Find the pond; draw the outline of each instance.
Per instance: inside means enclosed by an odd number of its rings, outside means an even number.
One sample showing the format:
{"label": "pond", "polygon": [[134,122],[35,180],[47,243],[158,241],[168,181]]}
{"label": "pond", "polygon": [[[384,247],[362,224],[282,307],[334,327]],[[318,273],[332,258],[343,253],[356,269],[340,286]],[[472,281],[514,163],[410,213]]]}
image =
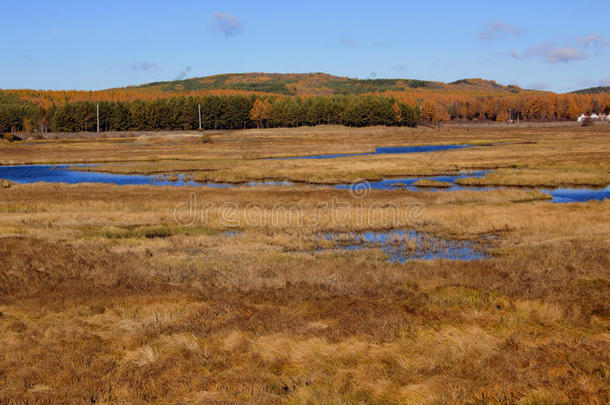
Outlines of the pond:
{"label": "pond", "polygon": [[363,232],[327,233],[318,236],[318,240],[332,242],[333,246],[320,248],[319,251],[337,249],[346,250],[379,249],[387,255],[389,261],[395,263],[403,263],[414,260],[429,260],[438,259],[461,260],[477,260],[489,257],[480,246],[469,241],[445,240],[412,230],[390,230],[388,231],[367,231]]}

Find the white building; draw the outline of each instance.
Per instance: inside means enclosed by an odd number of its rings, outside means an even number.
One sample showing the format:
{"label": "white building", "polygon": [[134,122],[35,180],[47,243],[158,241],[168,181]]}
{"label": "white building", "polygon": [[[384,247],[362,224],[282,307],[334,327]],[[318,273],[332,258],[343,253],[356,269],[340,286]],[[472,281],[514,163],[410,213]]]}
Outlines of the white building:
{"label": "white building", "polygon": [[593,113],[589,116],[585,114],[581,114],[577,119],[577,122],[583,122],[586,118],[590,118],[595,121],[610,122],[610,114],[599,114]]}

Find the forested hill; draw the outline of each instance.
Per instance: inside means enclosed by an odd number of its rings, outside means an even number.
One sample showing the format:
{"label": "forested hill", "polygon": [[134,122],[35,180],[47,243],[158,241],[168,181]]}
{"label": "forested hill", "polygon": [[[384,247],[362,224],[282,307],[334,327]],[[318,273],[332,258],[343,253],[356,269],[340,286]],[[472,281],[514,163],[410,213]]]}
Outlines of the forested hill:
{"label": "forested hill", "polygon": [[578,90],[573,92],[573,93],[578,94],[593,94],[606,93],[610,93],[610,86],[602,86],[598,87],[594,87]]}
{"label": "forested hill", "polygon": [[610,113],[610,93],[601,91],[559,94],[553,92],[522,89],[517,86],[506,86],[484,79],[464,79],[449,83],[404,79],[353,79],[321,73],[297,74],[248,73],[244,74],[227,74],[95,91],[61,90],[0,90],[0,132],[47,132],[91,131],[97,129],[97,112],[99,107],[100,129],[110,131],[192,129],[202,128],[224,129],[332,124],[355,126],[380,125],[416,125],[420,123],[435,123],[453,120],[466,121],[508,121],[512,119],[545,121],[574,120],[582,113]]}
{"label": "forested hill", "polygon": [[264,73],[246,73],[242,74],[225,74],[181,80],[145,84],[135,87],[142,90],[153,90],[176,93],[203,90],[230,90],[269,93],[295,96],[328,95],[361,95],[367,93],[408,92],[416,89],[431,92],[443,92],[467,94],[483,94],[488,95],[513,94],[525,91],[516,86],[504,86],[492,81],[480,79],[464,79],[449,83],[408,79],[358,79],[335,76],[324,73],[290,74]]}

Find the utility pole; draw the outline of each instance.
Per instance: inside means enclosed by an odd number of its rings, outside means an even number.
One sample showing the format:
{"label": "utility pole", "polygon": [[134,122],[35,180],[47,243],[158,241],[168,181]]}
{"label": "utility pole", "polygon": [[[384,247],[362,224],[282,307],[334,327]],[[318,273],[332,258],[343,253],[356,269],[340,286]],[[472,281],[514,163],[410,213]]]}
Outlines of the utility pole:
{"label": "utility pole", "polygon": [[99,108],[99,104],[96,104],[96,108],[97,124],[97,131],[99,134],[100,130],[100,125]]}
{"label": "utility pole", "polygon": [[198,107],[199,115],[199,130],[203,129],[202,128],[202,123],[201,110],[201,106],[199,103]]}

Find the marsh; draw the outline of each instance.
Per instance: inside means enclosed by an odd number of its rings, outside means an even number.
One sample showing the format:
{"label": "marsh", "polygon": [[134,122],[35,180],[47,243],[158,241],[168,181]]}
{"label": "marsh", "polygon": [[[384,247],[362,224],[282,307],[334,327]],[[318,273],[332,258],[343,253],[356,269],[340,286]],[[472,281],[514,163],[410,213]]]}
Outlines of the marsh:
{"label": "marsh", "polygon": [[[594,401],[604,396],[608,358],[610,252],[608,248],[610,208],[608,199],[555,204],[542,190],[564,188],[608,190],[610,149],[606,133],[596,127],[467,129],[389,128],[351,129],[331,126],[280,130],[218,131],[206,144],[190,133],[130,135],[115,139],[75,138],[44,141],[37,145],[0,144],[1,173],[10,179],[0,189],[0,371],[3,400],[38,402],[182,402],[213,401],[228,402],[302,403],[315,396],[321,402],[402,402],[410,398],[508,401],[536,396],[542,389],[554,397]],[[366,153],[377,148],[428,144],[485,144],[494,145],[417,153],[351,156],[328,159],[268,159],[274,157],[336,153]],[[195,195],[194,222],[176,223],[177,206],[188,211]],[[318,210],[320,202],[335,202],[344,221],[338,223],[332,210]],[[443,181],[452,187],[415,187],[416,179]],[[278,202],[298,209],[299,223],[293,220],[294,211],[277,209]],[[365,221],[356,220],[363,211],[369,214]],[[386,209],[395,210],[389,224]],[[205,181],[224,186],[206,188]]]}

